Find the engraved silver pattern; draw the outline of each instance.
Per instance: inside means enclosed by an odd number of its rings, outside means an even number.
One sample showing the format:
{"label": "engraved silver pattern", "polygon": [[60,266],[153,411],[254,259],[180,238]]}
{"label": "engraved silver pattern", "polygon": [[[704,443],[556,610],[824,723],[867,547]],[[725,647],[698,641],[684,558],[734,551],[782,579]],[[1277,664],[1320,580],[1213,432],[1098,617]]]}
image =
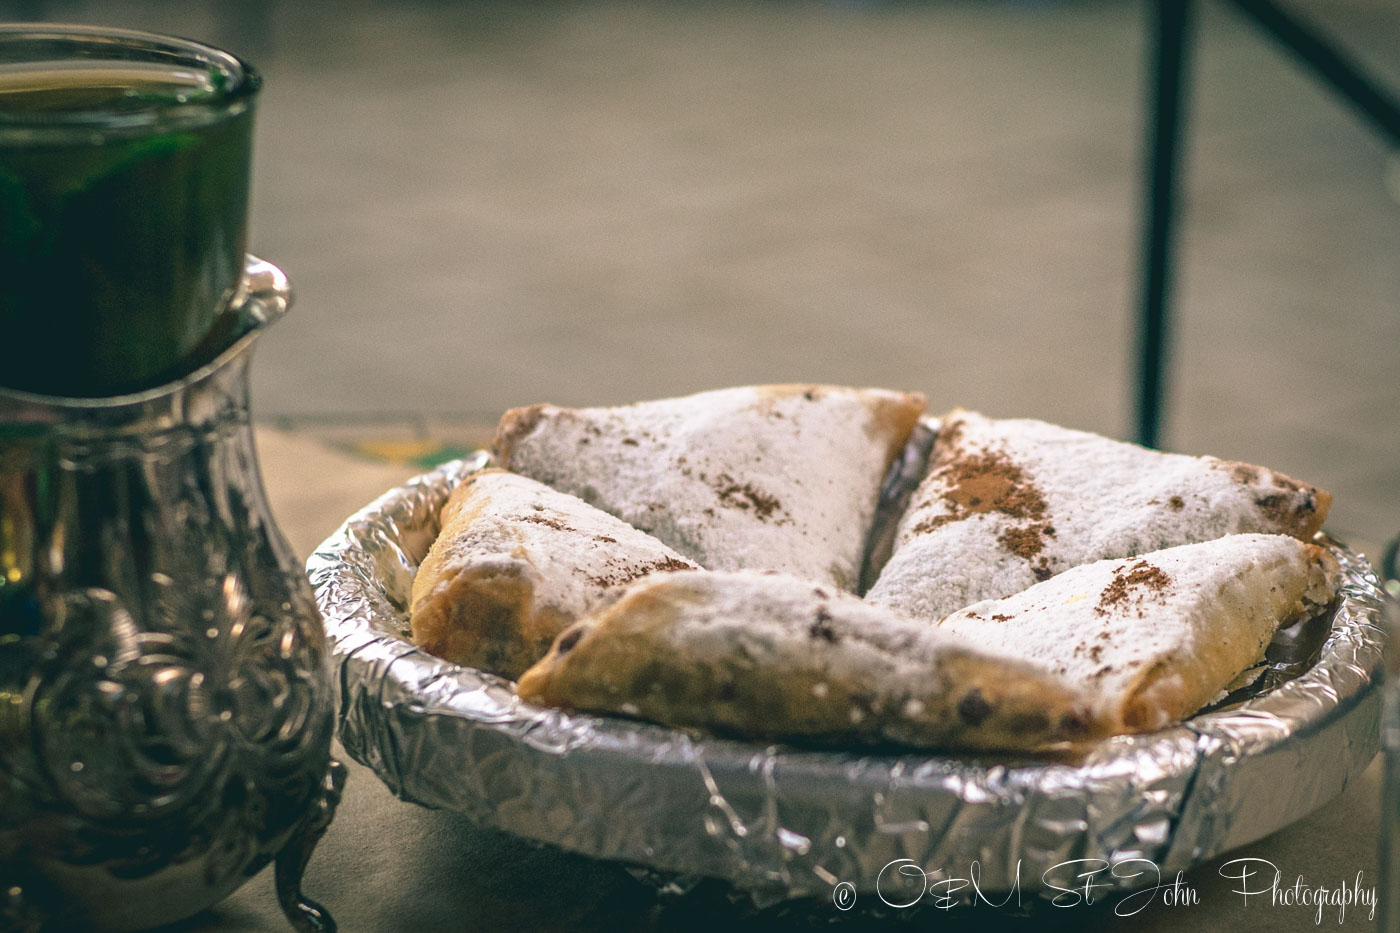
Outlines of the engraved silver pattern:
{"label": "engraved silver pattern", "polygon": [[250,349],[260,330],[285,312],[291,292],[278,269],[250,257],[238,310],[248,331],[218,359],[174,384],[131,396],[93,400],[54,399],[0,390],[0,896],[0,927],[138,929],[182,918],[218,900],[287,848],[296,872],[278,872],[289,914],[301,929],[334,929],[320,907],[303,903],[296,889],[309,849],[302,838],[322,833],[340,789],[329,755],[333,709],[321,623],[307,582],[266,507],[249,421],[247,373]]}

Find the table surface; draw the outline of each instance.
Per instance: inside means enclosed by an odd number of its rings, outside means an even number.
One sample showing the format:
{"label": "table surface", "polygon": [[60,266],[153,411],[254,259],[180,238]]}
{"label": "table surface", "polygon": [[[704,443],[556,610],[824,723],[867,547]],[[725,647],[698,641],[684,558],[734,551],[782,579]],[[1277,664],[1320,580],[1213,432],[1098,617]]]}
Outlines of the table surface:
{"label": "table surface", "polygon": [[[538,846],[476,826],[463,817],[400,801],[368,770],[336,752],[349,766],[349,781],[337,817],[313,858],[304,881],[307,894],[325,904],[344,931],[424,933],[441,930],[593,930],[806,929],[843,916],[824,902],[779,915],[754,916],[718,885],[706,884],[682,897],[661,898],[622,867]],[[1313,899],[1321,888],[1330,902],[1344,886],[1369,896],[1376,883],[1380,764],[1377,760],[1338,797],[1307,818],[1264,839],[1199,866],[1183,875],[1195,902],[1173,907],[1164,888],[1128,920],[1115,915],[1112,902],[1058,909],[1038,904],[1028,918],[1008,917],[985,908],[965,908],[927,921],[939,925],[958,920],[983,928],[1175,930],[1192,924],[1204,930],[1283,931],[1338,927],[1342,909],[1329,902],[1319,910]],[[313,437],[261,428],[257,435],[265,480],[281,526],[303,556],[351,513],[420,468],[376,462],[339,452]],[[215,908],[168,931],[280,931],[290,929],[278,911],[270,872],[265,871]],[[1267,894],[1246,899],[1234,891],[1240,882],[1220,876],[1220,867],[1229,860],[1246,857],[1267,860],[1279,872],[1279,902]],[[1368,903],[1347,907],[1341,927],[1368,930],[1374,923]],[[1306,889],[1308,904],[1289,903],[1296,889]],[[854,914],[871,921],[860,902]]]}

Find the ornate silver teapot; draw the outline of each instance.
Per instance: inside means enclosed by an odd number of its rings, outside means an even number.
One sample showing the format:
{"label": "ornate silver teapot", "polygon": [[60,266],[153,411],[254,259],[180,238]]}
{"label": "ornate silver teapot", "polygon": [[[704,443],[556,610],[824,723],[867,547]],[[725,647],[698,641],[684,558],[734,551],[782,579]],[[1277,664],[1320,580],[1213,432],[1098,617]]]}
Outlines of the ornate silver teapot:
{"label": "ornate silver teapot", "polygon": [[300,875],[338,800],[344,768],[329,757],[334,712],[321,625],[304,572],[270,516],[248,419],[249,350],[261,331],[285,312],[291,294],[281,271],[249,256],[235,310],[243,334],[212,362],[171,384],[125,396],[80,400],[0,390],[0,930],[137,929],[178,920],[217,901],[274,859],[279,898],[293,924],[303,930],[335,929],[324,910],[299,895]]}

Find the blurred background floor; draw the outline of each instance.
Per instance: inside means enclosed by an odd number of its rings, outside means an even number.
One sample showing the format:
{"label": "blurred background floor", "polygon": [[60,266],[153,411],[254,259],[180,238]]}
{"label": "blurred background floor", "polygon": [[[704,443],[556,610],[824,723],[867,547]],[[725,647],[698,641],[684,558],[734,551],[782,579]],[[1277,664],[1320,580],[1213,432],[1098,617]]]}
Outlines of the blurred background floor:
{"label": "blurred background floor", "polygon": [[[613,403],[745,382],[828,381],[924,390],[937,410],[963,404],[1000,416],[1029,415],[1125,438],[1130,433],[1146,4],[1142,2],[562,2],[532,3],[360,0],[313,4],[260,0],[31,0],[8,4],[8,17],[127,25],[199,37],[241,53],[265,72],[255,170],[251,249],[287,269],[300,293],[296,311],[262,342],[255,367],[254,410],[267,423],[384,454],[477,444],[503,407],[545,400],[568,404]],[[1334,491],[1334,531],[1368,549],[1400,528],[1400,170],[1379,140],[1267,42],[1215,2],[1202,2],[1188,116],[1187,176],[1164,447],[1264,463]],[[1289,0],[1288,5],[1326,27],[1391,87],[1400,89],[1400,8],[1391,0]]]}

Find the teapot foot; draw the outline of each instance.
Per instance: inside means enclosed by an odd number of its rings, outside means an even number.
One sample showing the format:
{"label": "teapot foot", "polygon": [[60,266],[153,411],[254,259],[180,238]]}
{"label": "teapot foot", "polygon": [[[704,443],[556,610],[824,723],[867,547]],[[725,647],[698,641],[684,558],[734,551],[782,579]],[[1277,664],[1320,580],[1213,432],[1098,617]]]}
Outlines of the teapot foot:
{"label": "teapot foot", "polygon": [[301,886],[303,875],[315,848],[332,821],[342,793],[347,771],[345,765],[332,757],[319,795],[306,819],[275,858],[275,886],[280,906],[294,929],[301,933],[336,933],[337,924],[325,908],[302,893]]}

